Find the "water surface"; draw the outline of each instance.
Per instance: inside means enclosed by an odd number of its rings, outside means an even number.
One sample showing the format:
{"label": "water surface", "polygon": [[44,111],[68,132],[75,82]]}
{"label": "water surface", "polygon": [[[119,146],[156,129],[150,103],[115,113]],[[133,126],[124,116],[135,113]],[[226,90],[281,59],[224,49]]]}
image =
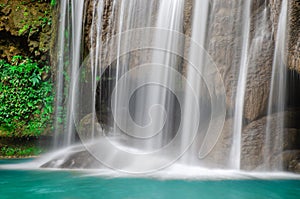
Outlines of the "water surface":
{"label": "water surface", "polygon": [[[161,180],[146,178],[111,178],[95,176],[88,176],[82,172],[78,171],[64,171],[34,170],[0,170],[0,199],[15,198],[28,198],[33,199],[48,198],[59,199],[70,198],[74,199],[89,198],[122,199],[209,199],[227,198],[234,199],[300,199],[300,180],[264,180],[258,179],[236,180]],[[0,161],[0,164],[14,163],[21,162],[18,160],[8,160],[4,161]]]}

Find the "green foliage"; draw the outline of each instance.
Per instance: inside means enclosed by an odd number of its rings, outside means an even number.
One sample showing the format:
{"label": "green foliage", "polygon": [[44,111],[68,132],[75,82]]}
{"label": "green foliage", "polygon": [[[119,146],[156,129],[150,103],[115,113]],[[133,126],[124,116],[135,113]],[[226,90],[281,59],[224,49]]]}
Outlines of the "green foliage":
{"label": "green foliage", "polygon": [[42,152],[40,148],[34,147],[15,147],[5,146],[1,148],[0,153],[1,156],[22,156],[37,155],[41,153]]}
{"label": "green foliage", "polygon": [[26,136],[37,136],[41,134],[49,122],[52,111],[53,96],[51,95],[52,91],[52,85],[50,81],[43,81],[42,78],[43,74],[49,74],[50,66],[39,67],[39,65],[31,60],[20,56],[14,56],[11,63],[9,63],[3,60],[0,60],[0,136],[17,136],[21,137]]}
{"label": "green foliage", "polygon": [[54,7],[56,4],[56,0],[51,0],[50,5]]}
{"label": "green foliage", "polygon": [[47,25],[51,26],[52,25],[52,21],[51,18],[47,17],[39,17],[39,21],[41,22],[41,25],[43,28]]}

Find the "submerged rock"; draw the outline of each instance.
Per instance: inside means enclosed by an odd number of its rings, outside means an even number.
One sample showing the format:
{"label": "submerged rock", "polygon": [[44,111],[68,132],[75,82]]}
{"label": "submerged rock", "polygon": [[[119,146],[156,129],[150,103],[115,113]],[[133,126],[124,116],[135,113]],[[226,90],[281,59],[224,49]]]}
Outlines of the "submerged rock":
{"label": "submerged rock", "polygon": [[98,161],[86,150],[82,150],[84,151],[75,152],[63,158],[59,156],[60,157],[55,158],[52,160],[46,163],[41,166],[43,168],[60,168],[79,169],[88,169],[95,168],[93,169],[100,168],[102,166],[99,161]]}

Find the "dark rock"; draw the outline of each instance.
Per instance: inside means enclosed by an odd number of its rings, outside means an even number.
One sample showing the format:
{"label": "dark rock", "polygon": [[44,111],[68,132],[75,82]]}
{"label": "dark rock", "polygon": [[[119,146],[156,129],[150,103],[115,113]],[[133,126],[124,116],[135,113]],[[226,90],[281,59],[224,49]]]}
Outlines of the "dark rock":
{"label": "dark rock", "polygon": [[281,158],[283,159],[283,169],[287,171],[291,171],[293,172],[300,173],[300,150],[287,150],[289,151],[284,151]]}
{"label": "dark rock", "polygon": [[93,168],[101,168],[101,163],[94,158],[87,150],[82,151],[76,152],[70,154],[69,153],[67,157],[64,157],[63,161],[61,161],[60,157],[56,159],[56,158],[46,163],[41,166],[43,168],[66,168],[73,169],[86,168],[84,169]]}
{"label": "dark rock", "polygon": [[283,146],[283,150],[296,150],[294,149],[300,150],[300,131],[299,129],[291,128],[289,129],[285,129],[285,131],[283,139],[284,139]]}

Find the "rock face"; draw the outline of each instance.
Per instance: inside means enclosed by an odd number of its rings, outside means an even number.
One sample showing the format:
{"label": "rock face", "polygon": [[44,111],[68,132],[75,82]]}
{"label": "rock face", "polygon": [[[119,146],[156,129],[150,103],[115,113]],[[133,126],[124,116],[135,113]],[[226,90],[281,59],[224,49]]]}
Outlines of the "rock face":
{"label": "rock face", "polygon": [[294,1],[290,1],[289,8],[289,46],[288,51],[289,55],[288,60],[288,64],[289,68],[293,70],[297,70],[300,74],[300,16],[300,0],[292,0]]}
{"label": "rock face", "polygon": [[[282,160],[284,170],[299,171],[299,150],[300,140],[299,131],[300,127],[295,123],[297,117],[293,116],[297,113],[292,112],[282,113],[277,113],[267,116],[268,103],[270,90],[274,49],[282,0],[253,0],[251,5],[250,22],[249,47],[247,54],[249,63],[247,74],[243,118],[243,124],[241,164],[242,169],[251,170],[266,168],[275,168]],[[227,119],[220,140],[217,144],[212,154],[208,159],[220,165],[227,166],[225,157],[229,156],[232,140],[233,120],[236,92],[238,86],[239,72],[239,67],[241,64],[241,48],[243,40],[243,29],[245,17],[243,15],[245,11],[243,5],[246,2],[235,0],[212,0],[210,3],[210,15],[207,23],[208,27],[205,47],[221,73],[226,89]],[[288,63],[286,63],[286,67],[300,72],[300,0],[289,1],[288,16],[289,25],[288,32],[289,37],[288,46]],[[118,31],[118,27],[110,27],[118,23],[117,18],[112,25],[109,17],[113,8],[111,3],[107,3],[104,9],[102,29],[103,29],[102,41],[105,42],[112,35]],[[93,1],[89,0],[87,4],[88,8],[88,15],[86,19],[85,33],[86,49],[95,46],[95,41],[91,40],[96,31],[91,31]],[[183,32],[186,36],[191,36],[192,0],[185,0],[185,6]],[[285,120],[284,135],[279,132],[283,129],[277,129],[276,123],[280,123],[281,120]],[[269,139],[266,134],[267,120],[271,121],[270,131],[272,132]],[[279,148],[272,148],[272,143],[276,141],[282,141],[283,145]],[[186,69],[183,63],[182,73],[186,75]],[[268,166],[264,163],[268,160]],[[267,150],[270,154],[266,155]],[[190,45],[186,43],[186,47]]]}
{"label": "rock face", "polygon": [[39,60],[45,61],[49,59],[49,49],[53,47],[51,41],[53,41],[51,38],[52,29],[51,31],[52,19],[51,6],[48,0],[44,0],[39,1],[23,0],[21,1],[17,0],[0,0],[0,58],[9,60],[15,55],[21,55],[25,56],[32,57]]}
{"label": "rock face", "polygon": [[[243,116],[244,127],[242,141],[242,169],[251,170],[269,166],[275,168],[276,161],[279,162],[279,156],[283,161],[283,170],[291,170],[298,166],[288,166],[290,161],[297,162],[297,153],[293,150],[298,150],[299,141],[298,130],[286,123],[284,138],[281,139],[280,134],[281,130],[277,128],[278,118],[273,115],[266,117],[270,90],[275,39],[276,38],[279,16],[281,9],[281,0],[258,0],[252,2],[250,18],[250,33],[248,57],[250,65],[248,67]],[[232,117],[234,112],[235,98],[238,85],[239,71],[240,61],[242,56],[240,47],[243,39],[242,27],[244,22],[240,21],[241,17],[245,11],[243,9],[243,3],[238,3],[238,1],[219,1],[211,1],[211,15],[208,23],[209,29],[206,48],[219,69],[225,85],[227,98],[226,99],[228,117],[223,129],[223,132],[215,148],[212,153],[208,158],[208,162],[215,162],[226,167],[227,160],[224,156],[228,157],[232,143],[233,121]],[[300,10],[299,1],[289,1],[288,16],[290,23],[287,30],[289,35],[288,56],[288,62],[286,66],[293,69],[299,68],[299,33],[299,12]],[[270,143],[275,142],[276,139],[284,141],[283,149],[266,149],[266,139],[265,135],[267,126],[267,118],[272,121],[270,127],[272,133]],[[270,157],[266,157],[272,160],[271,165],[261,165],[263,161],[263,155],[266,150],[270,150]],[[296,81],[292,82],[290,80],[289,85],[292,88]],[[289,156],[289,151],[294,151]],[[290,123],[290,119],[284,121]]]}
{"label": "rock face", "polygon": [[[244,5],[236,1],[212,1],[211,19],[209,25],[208,42],[207,46],[209,53],[221,72],[226,89],[228,114],[232,112],[234,108],[236,92],[237,91],[239,76],[239,69],[241,64],[242,54],[242,43],[244,38],[243,27],[245,22],[240,20],[246,18],[243,17],[244,9]],[[269,93],[272,66],[274,43],[272,31],[277,28],[274,23],[270,20],[271,6],[265,6],[264,1],[254,1],[252,6],[250,23],[249,48],[247,53],[249,61],[245,98],[244,107],[244,115],[245,119],[252,121],[265,114]],[[265,12],[269,16],[263,16]],[[267,8],[267,12],[263,10]]]}
{"label": "rock face", "polygon": [[[262,0],[252,1],[251,11],[249,49],[248,53],[249,58],[249,62],[244,107],[244,116],[247,121],[253,121],[267,114],[266,113],[269,95],[272,70],[274,47],[274,41],[276,37],[278,24],[278,20],[281,8],[281,0],[272,0],[268,1]],[[209,29],[206,48],[222,74],[226,90],[227,99],[226,101],[229,114],[234,109],[235,99],[239,75],[239,69],[241,58],[241,51],[240,47],[243,39],[242,27],[244,22],[240,20],[244,12],[243,4],[236,1],[222,1],[218,0],[211,3],[211,14],[209,24],[208,22]],[[299,45],[300,31],[300,10],[299,1],[291,1],[289,4],[289,14],[288,19],[290,22],[288,29],[289,38],[288,53],[288,67],[294,69],[299,68],[300,62],[299,63],[300,51]]]}
{"label": "rock face", "polygon": [[[291,161],[299,161],[300,143],[300,137],[299,124],[296,123],[298,117],[299,119],[299,112],[287,112],[283,113],[275,113],[252,122],[245,127],[243,131],[242,140],[241,165],[242,169],[250,170],[259,169],[263,169],[268,170],[281,168],[285,170],[292,170],[291,164],[294,165]],[[286,120],[285,124],[284,129],[280,129],[276,124],[284,121],[282,120]],[[268,119],[271,125],[269,131],[269,135],[267,134],[266,125]],[[276,142],[280,142],[279,146]]]}
{"label": "rock face", "polygon": [[[274,38],[276,38],[276,33],[281,4],[281,0],[255,0],[251,6],[251,10],[249,52],[248,51],[250,65],[248,69],[247,82],[244,106],[244,116],[247,121],[252,121],[266,115],[272,70],[272,64],[274,48]],[[243,40],[243,29],[244,21],[239,20],[243,17],[244,10],[243,3],[236,0],[226,1],[228,0],[215,0],[210,2],[210,14],[208,24],[207,42],[205,47],[218,67],[222,75],[226,89],[228,114],[232,114],[234,108],[241,57],[241,48]],[[112,6],[110,2],[106,2],[103,8],[102,19],[102,41],[105,42],[114,34],[118,31],[118,21],[120,17],[117,13],[119,5]],[[99,18],[97,11],[93,17],[93,10],[96,5],[95,1],[90,0],[86,2],[87,10],[87,15],[85,23],[85,44],[86,49],[94,48],[97,31],[92,29],[92,18]],[[192,0],[186,0],[185,4],[183,28],[183,33],[188,36],[191,36],[191,31],[193,4]],[[297,4],[293,4],[290,9],[291,15],[295,15]],[[183,64],[182,73],[186,75],[186,64]],[[131,65],[136,65],[142,60],[132,61]],[[141,57],[136,51],[137,58]],[[155,18],[155,13],[153,13],[153,22]],[[186,47],[190,44],[186,43]],[[105,62],[102,66],[106,66]],[[87,50],[85,54],[89,53]]]}
{"label": "rock face", "polygon": [[101,132],[102,129],[96,117],[97,116],[92,114],[92,112],[81,119],[79,123],[78,130],[79,136],[81,140],[88,140],[93,138],[94,137],[99,136],[98,133],[96,134],[98,135],[93,135],[93,133],[91,132]]}

